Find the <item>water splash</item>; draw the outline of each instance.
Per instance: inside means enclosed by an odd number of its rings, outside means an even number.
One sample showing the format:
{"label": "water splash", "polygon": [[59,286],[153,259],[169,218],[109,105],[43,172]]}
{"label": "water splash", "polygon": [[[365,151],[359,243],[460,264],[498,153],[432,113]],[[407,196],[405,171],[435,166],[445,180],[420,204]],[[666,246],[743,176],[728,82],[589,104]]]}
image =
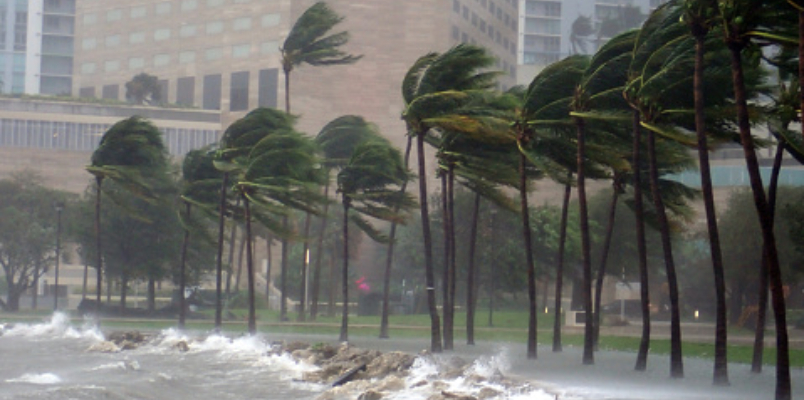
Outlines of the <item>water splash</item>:
{"label": "water splash", "polygon": [[40,374],[25,374],[18,378],[10,379],[6,380],[7,383],[27,383],[41,385],[51,385],[61,383],[62,381],[60,377],[52,373],[42,373]]}
{"label": "water splash", "polygon": [[83,326],[79,329],[74,328],[68,315],[61,312],[55,312],[48,322],[32,324],[16,324],[3,330],[4,335],[11,337],[23,337],[34,340],[67,339],[84,339],[96,341],[100,341],[104,340],[103,334],[97,329],[96,325],[84,322]]}

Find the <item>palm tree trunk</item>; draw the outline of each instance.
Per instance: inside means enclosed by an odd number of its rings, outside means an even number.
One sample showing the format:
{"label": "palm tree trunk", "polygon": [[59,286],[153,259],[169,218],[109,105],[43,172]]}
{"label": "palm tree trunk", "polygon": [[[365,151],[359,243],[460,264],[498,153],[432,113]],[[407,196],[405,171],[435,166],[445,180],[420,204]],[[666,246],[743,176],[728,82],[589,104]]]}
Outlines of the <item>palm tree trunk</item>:
{"label": "palm tree trunk", "polygon": [[[183,330],[185,326],[186,312],[185,298],[184,294],[186,283],[186,264],[188,247],[190,235],[189,228],[185,227],[184,236],[182,246],[179,273],[179,319],[178,324],[180,330]],[[185,202],[185,217],[188,224],[191,216],[191,205],[189,202]]]}
{"label": "palm tree trunk", "polygon": [[[232,220],[232,224],[231,233],[229,239],[227,265],[227,273],[225,287],[225,298],[227,302],[227,308],[228,306],[228,302],[231,298],[232,277],[234,273],[234,264],[235,246],[237,242],[237,235],[236,235],[238,228],[236,221]],[[238,196],[237,205],[239,208],[239,198]]]}
{"label": "palm tree trunk", "polygon": [[247,269],[248,291],[248,307],[249,311],[248,318],[248,330],[251,335],[256,333],[255,291],[255,280],[253,264],[252,236],[250,202],[245,193],[241,194],[243,200],[245,215],[245,238],[247,258],[246,263]]}
{"label": "palm tree trunk", "polygon": [[680,316],[677,281],[671,243],[669,223],[667,218],[664,204],[658,184],[659,180],[655,141],[655,134],[651,131],[647,132],[650,179],[650,186],[661,235],[661,239],[665,262],[665,266],[668,285],[671,311],[671,361],[670,374],[672,378],[684,378],[681,342]]}
{"label": "palm tree trunk", "polygon": [[265,243],[266,245],[266,284],[265,288],[266,304],[266,308],[270,309],[270,300],[271,292],[270,290],[272,281],[271,277],[272,273],[272,238],[270,233],[266,233]]}
{"label": "palm tree trunk", "polygon": [[479,216],[480,202],[481,198],[480,194],[476,192],[472,217],[472,222],[470,236],[468,262],[466,298],[467,318],[466,332],[467,338],[467,345],[474,345],[474,330],[475,308],[476,304],[475,297],[475,280],[476,270],[475,257]]}
{"label": "palm tree trunk", "polygon": [[641,172],[642,168],[641,152],[642,146],[640,120],[640,113],[634,109],[632,122],[633,134],[633,159],[632,163],[634,196],[634,210],[636,222],[636,230],[639,264],[640,288],[640,300],[642,319],[642,331],[635,369],[637,371],[645,371],[647,367],[647,358],[650,345],[651,322],[649,305],[650,301],[646,244]]}
{"label": "palm tree trunk", "polygon": [[451,253],[450,248],[450,220],[448,198],[447,177],[447,173],[443,172],[440,177],[441,183],[441,193],[443,222],[442,226],[443,230],[443,241],[444,245],[443,254],[444,258],[442,276],[442,301],[443,323],[443,332],[444,350],[452,350],[452,345],[450,335],[449,300],[450,274],[449,270]]}
{"label": "palm tree trunk", "polygon": [[82,300],[86,299],[87,290],[88,276],[88,266],[85,262],[84,265],[83,281],[82,286]]}
{"label": "palm tree trunk", "polygon": [[[280,313],[279,317],[281,322],[287,321],[287,263],[289,246],[287,238],[283,237],[281,240],[281,260],[280,283],[281,288]],[[288,226],[288,218],[286,215],[283,219],[283,227],[287,232]]]}
{"label": "palm tree trunk", "polygon": [[148,277],[147,309],[149,313],[154,313],[156,306],[156,280],[152,277]]}
{"label": "palm tree trunk", "polygon": [[[766,325],[766,312],[768,300],[768,275],[767,254],[763,249],[763,261],[760,269],[757,318],[755,330],[755,339],[753,349],[752,364],[751,371],[759,374],[762,370],[762,363],[764,348],[764,340]],[[784,151],[784,146],[779,142],[775,155],[768,192],[768,204],[772,222],[775,218],[775,210],[779,176],[782,164]]]}
{"label": "palm tree trunk", "polygon": [[613,193],[610,205],[606,233],[602,250],[599,268],[597,272],[595,285],[594,310],[594,349],[598,349],[600,327],[601,321],[601,303],[604,277],[605,278],[608,255],[614,230],[616,212],[620,191],[619,176],[615,172],[613,188]]}
{"label": "palm tree trunk", "polygon": [[706,131],[704,95],[704,63],[706,30],[694,31],[696,45],[695,49],[694,90],[696,132],[698,140],[698,147],[699,163],[709,239],[715,285],[716,303],[715,354],[713,377],[713,384],[720,386],[729,385],[727,357],[727,318],[725,278],[714,201]]}
{"label": "palm tree trunk", "polygon": [[579,202],[582,255],[583,281],[583,292],[585,317],[583,364],[588,365],[594,364],[594,349],[593,326],[592,322],[591,273],[590,235],[589,230],[587,204],[585,186],[585,121],[580,118],[575,118],[577,133],[577,187]]}
{"label": "palm tree trunk", "polygon": [[226,202],[226,194],[228,183],[228,173],[224,173],[222,179],[222,183],[220,191],[219,210],[218,245],[218,250],[216,268],[216,300],[215,323],[215,331],[219,332],[222,325],[222,309],[223,305],[222,298],[222,271],[223,259],[224,237]]}
{"label": "palm tree trunk", "polygon": [[102,271],[103,267],[102,258],[101,222],[101,191],[103,178],[100,176],[96,176],[96,191],[95,214],[96,253],[96,294],[95,314],[98,319],[100,315],[100,311],[102,286]]}
{"label": "palm tree trunk", "polygon": [[234,289],[235,293],[239,293],[242,274],[243,260],[244,255],[246,248],[246,240],[248,240],[247,234],[243,236],[245,237],[240,241],[240,246],[238,252],[238,256],[237,269]]}
{"label": "palm tree trunk", "polygon": [[572,187],[570,183],[572,176],[572,172],[568,172],[568,179],[565,188],[562,206],[560,228],[559,244],[556,269],[555,292],[554,306],[555,312],[553,330],[553,341],[552,352],[562,352],[562,347],[561,334],[563,278],[564,266],[564,258],[568,217],[568,211]]}
{"label": "palm tree trunk", "polygon": [[789,348],[786,318],[786,310],[781,273],[779,263],[775,237],[773,230],[773,225],[763,187],[751,132],[743,72],[741,54],[743,47],[740,43],[730,42],[731,64],[739,129],[755,204],[760,222],[764,245],[768,262],[768,272],[776,329],[777,342],[776,387],[776,400],[787,400],[791,398],[791,385],[789,365]]}
{"label": "palm tree trunk", "polygon": [[424,136],[425,132],[417,132],[416,138],[417,144],[420,206],[424,245],[425,267],[425,282],[427,293],[427,298],[428,306],[431,322],[431,352],[436,353],[442,352],[442,348],[440,330],[440,319],[436,306],[435,283],[432,259],[432,241],[428,208],[427,196],[425,156],[424,151]]}
{"label": "palm tree trunk", "polygon": [[[449,300],[448,306],[449,324],[447,331],[449,335],[445,335],[445,349],[450,350],[454,350],[454,328],[455,308],[456,286],[457,275],[456,258],[455,216],[454,213],[454,165],[452,162],[449,166],[447,179],[448,187],[448,204],[447,211],[449,215],[449,249],[450,254],[449,261],[449,286],[447,287]],[[445,327],[448,322],[445,321]]]}
{"label": "palm tree trunk", "polygon": [[[389,312],[390,290],[390,281],[392,269],[394,249],[396,236],[397,223],[393,221],[389,235],[389,243],[387,248],[386,261],[383,284],[383,300],[381,320],[380,333],[379,338],[384,339],[389,338],[388,328],[389,326]],[[408,135],[404,159],[405,172],[408,170],[409,161],[412,145],[412,137]],[[406,193],[408,180],[405,180],[400,187],[400,193]],[[399,207],[395,207],[395,212],[399,212]]]}
{"label": "palm tree trunk", "polygon": [[348,273],[349,246],[348,235],[348,222],[349,200],[348,198],[344,198],[343,203],[344,212],[343,221],[343,257],[342,282],[342,316],[339,340],[341,342],[348,342],[348,321],[349,305],[348,288],[349,284]]}
{"label": "palm tree trunk", "polygon": [[333,240],[332,247],[332,251],[333,257],[329,257],[329,272],[328,303],[327,314],[330,318],[335,316],[335,303],[336,277],[336,273],[335,258],[334,254],[337,254],[336,243]]}
{"label": "palm tree trunk", "polygon": [[527,343],[527,359],[537,359],[537,316],[536,293],[535,268],[533,258],[529,213],[527,194],[526,156],[520,152],[519,161],[519,176],[520,180],[519,185],[521,212],[523,227],[523,236],[525,252],[526,253],[528,288],[529,310],[529,319]]}
{"label": "palm tree trunk", "polygon": [[304,229],[302,260],[301,279],[300,290],[300,300],[297,320],[301,322],[305,321],[306,315],[307,285],[307,274],[309,259],[309,253],[308,255],[309,245],[308,239],[310,232],[311,217],[309,212],[306,213]]}
{"label": "palm tree trunk", "polygon": [[291,111],[290,94],[290,77],[292,72],[290,68],[284,68],[285,82],[285,112],[289,115]]}
{"label": "palm tree trunk", "polygon": [[121,317],[125,315],[127,296],[126,297],[127,292],[128,276],[127,272],[124,269],[121,273],[121,290],[119,307],[120,311],[120,315]]}
{"label": "palm tree trunk", "polygon": [[[326,229],[326,225],[328,216],[329,200],[325,202],[320,227],[317,246],[316,257],[313,272],[312,298],[311,301],[310,317],[313,322],[316,318],[318,313],[318,307],[320,287],[321,265],[321,260],[323,253],[323,241]],[[328,200],[329,187],[329,183],[326,183],[324,190],[324,199]],[[329,173],[327,170],[327,175],[329,178]]]}

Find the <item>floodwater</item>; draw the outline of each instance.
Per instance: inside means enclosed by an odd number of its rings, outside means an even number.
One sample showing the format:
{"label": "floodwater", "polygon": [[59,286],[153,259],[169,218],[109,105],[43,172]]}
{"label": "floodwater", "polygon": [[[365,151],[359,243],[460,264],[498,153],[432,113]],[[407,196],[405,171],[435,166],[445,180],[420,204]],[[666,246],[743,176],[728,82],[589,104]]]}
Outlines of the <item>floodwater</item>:
{"label": "floodwater", "polygon": [[[51,320],[32,324],[0,325],[0,399],[195,399],[307,399],[326,398],[328,387],[299,381],[304,372],[315,370],[315,366],[298,363],[286,356],[268,355],[272,341],[285,339],[302,340],[310,342],[333,342],[333,338],[322,336],[243,336],[234,338],[198,333],[182,333],[172,330],[161,331],[152,342],[134,350],[109,353],[93,351],[92,347],[104,341],[103,334],[87,324],[81,328],[74,328],[65,314],[55,314]],[[402,389],[385,393],[385,400],[424,400],[442,391],[478,396],[485,386],[499,394],[493,399],[571,400],[772,399],[774,376],[771,368],[759,375],[750,373],[747,365],[730,365],[731,387],[714,389],[711,384],[711,360],[685,359],[686,378],[680,381],[668,378],[667,356],[651,357],[648,371],[644,373],[633,372],[634,353],[598,352],[596,366],[581,366],[579,349],[569,348],[557,355],[541,347],[538,361],[526,360],[519,345],[482,344],[477,346],[459,346],[458,351],[434,358],[421,357],[415,364]],[[446,359],[459,356],[473,363],[469,370],[472,375],[490,378],[499,373],[515,378],[515,384],[496,384],[492,378],[481,385],[465,376],[440,378],[442,384],[417,386],[416,382],[432,382]],[[417,352],[427,344],[420,340],[383,340],[358,338],[351,343],[360,347]],[[329,398],[356,399],[362,391],[329,393]],[[796,384],[804,381],[802,369],[793,369],[794,394],[798,394]],[[190,350],[182,353],[175,345],[180,341],[187,341]]]}

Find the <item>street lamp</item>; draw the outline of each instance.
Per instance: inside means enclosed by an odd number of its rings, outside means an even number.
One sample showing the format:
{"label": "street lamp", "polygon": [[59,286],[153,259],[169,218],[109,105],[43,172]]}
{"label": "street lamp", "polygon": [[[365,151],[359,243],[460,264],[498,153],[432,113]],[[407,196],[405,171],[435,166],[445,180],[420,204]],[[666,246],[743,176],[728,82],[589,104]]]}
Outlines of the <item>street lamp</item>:
{"label": "street lamp", "polygon": [[60,240],[62,224],[61,223],[62,212],[64,208],[64,203],[60,201],[53,204],[57,214],[57,224],[56,241],[55,260],[54,293],[54,311],[58,311],[59,283],[60,252]]}

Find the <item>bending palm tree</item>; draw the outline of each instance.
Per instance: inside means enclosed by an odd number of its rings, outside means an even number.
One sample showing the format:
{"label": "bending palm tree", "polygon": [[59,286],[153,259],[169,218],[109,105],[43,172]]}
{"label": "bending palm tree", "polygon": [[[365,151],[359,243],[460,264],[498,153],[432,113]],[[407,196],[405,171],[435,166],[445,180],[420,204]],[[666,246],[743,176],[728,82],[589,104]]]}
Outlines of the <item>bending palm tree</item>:
{"label": "bending palm tree", "polygon": [[407,181],[408,175],[399,151],[383,140],[375,139],[366,141],[356,147],[348,163],[338,174],[338,190],[341,194],[344,211],[343,230],[343,264],[342,277],[343,305],[342,320],[339,341],[348,341],[348,294],[349,278],[348,274],[349,256],[348,226],[350,219],[358,227],[376,241],[387,242],[388,239],[370,224],[362,215],[385,221],[404,222],[403,216],[397,211],[413,205],[412,201],[405,192],[399,191],[399,187]]}
{"label": "bending palm tree", "polygon": [[340,65],[353,63],[359,60],[362,56],[354,56],[341,51],[340,47],[347,43],[349,39],[349,33],[345,31],[333,34],[328,33],[344,19],[338,15],[324,2],[317,2],[303,13],[295,23],[280,50],[285,78],[285,111],[289,114],[291,110],[290,95],[290,75],[294,68],[306,64],[314,66]]}

